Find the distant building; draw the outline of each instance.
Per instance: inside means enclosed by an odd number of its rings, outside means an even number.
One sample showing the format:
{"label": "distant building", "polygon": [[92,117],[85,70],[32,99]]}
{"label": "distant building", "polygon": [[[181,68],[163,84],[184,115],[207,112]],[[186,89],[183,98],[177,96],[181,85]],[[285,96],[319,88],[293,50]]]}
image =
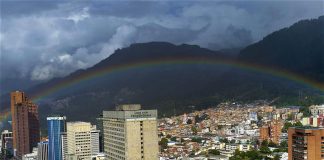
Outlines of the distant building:
{"label": "distant building", "polygon": [[91,131],[90,135],[91,137],[91,155],[94,155],[100,153],[100,147],[99,149],[100,144],[99,137],[100,131],[93,128]]}
{"label": "distant building", "polygon": [[293,127],[288,129],[288,160],[319,160],[323,159],[324,155],[324,150],[321,149],[324,148],[324,128],[302,127]]}
{"label": "distant building", "polygon": [[267,124],[261,127],[260,128],[260,137],[259,139],[261,142],[265,140],[275,142],[273,143],[279,144],[282,129],[283,125],[281,121],[277,120],[273,120],[270,124]]}
{"label": "distant building", "polygon": [[24,92],[16,91],[11,93],[11,107],[12,121],[13,141],[14,155],[20,158],[22,155],[33,152],[32,151],[33,147],[37,147],[37,145],[40,139],[40,130],[38,112],[38,107],[30,100],[25,96]]}
{"label": "distant building", "polygon": [[[67,122],[67,148],[68,146],[67,154],[68,152],[66,159],[70,160],[68,159],[72,155],[76,156],[80,160],[86,160],[90,159],[92,154],[91,152],[93,151],[92,148],[95,148],[95,150],[99,150],[99,136],[97,132],[95,124],[94,126],[87,122]],[[97,141],[98,142],[93,142],[93,140]]]}
{"label": "distant building", "polygon": [[66,132],[62,132],[61,135],[61,143],[62,145],[61,150],[62,156],[62,160],[66,160],[66,155],[68,154],[67,139],[67,133]]}
{"label": "distant building", "polygon": [[98,153],[96,154],[91,156],[91,160],[106,160],[106,155],[103,153]]}
{"label": "distant building", "polygon": [[273,142],[277,144],[279,144],[280,138],[282,131],[283,126],[282,122],[278,120],[275,120],[271,122],[270,127],[270,140]]}
{"label": "distant building", "polygon": [[265,141],[266,140],[267,142],[270,138],[270,129],[268,125],[266,125],[261,127],[260,128],[260,139],[259,137],[260,142]]}
{"label": "distant building", "polygon": [[97,118],[96,119],[96,123],[97,121],[96,125],[98,130],[100,131],[99,136],[99,151],[102,152],[104,151],[104,138],[102,137],[104,137],[103,133],[104,135],[103,128],[103,115],[101,115]]}
{"label": "distant building", "polygon": [[12,132],[7,131],[9,130],[4,130],[3,132],[2,130],[1,137],[1,146],[3,150],[5,155],[9,154],[12,155],[13,155],[13,139],[12,135],[13,136]]}
{"label": "distant building", "polygon": [[305,126],[319,127],[323,127],[324,125],[324,116],[322,115],[320,116],[304,117],[302,118],[301,123]]}
{"label": "distant building", "polygon": [[49,159],[48,158],[48,143],[49,142],[46,141],[38,143],[38,147],[37,156],[38,160],[51,160]]}
{"label": "distant building", "polygon": [[157,110],[141,110],[141,106],[137,104],[132,104],[128,105],[121,105],[116,107],[116,111],[103,111],[104,140],[104,151],[109,159],[119,160],[134,159],[151,160],[158,159],[158,144],[157,121]]}
{"label": "distant building", "polygon": [[319,115],[323,115],[324,113],[324,104],[320,105],[313,105],[309,107],[309,109],[310,113],[314,116]]}
{"label": "distant building", "polygon": [[61,134],[64,132],[66,132],[66,117],[64,116],[55,116],[51,117],[47,117],[48,131],[48,159],[51,160],[61,160],[63,156],[62,155],[62,143]]}
{"label": "distant building", "polygon": [[38,160],[38,148],[33,148],[32,152],[24,155],[22,156],[22,160]]}

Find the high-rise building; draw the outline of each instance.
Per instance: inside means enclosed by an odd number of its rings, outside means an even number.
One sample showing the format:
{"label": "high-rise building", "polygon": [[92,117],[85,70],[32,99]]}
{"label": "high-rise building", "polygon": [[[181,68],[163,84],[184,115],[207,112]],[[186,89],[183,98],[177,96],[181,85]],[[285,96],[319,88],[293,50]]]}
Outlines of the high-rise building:
{"label": "high-rise building", "polygon": [[260,142],[264,141],[268,141],[270,138],[270,129],[268,125],[267,125],[260,127],[259,132],[260,130]]}
{"label": "high-rise building", "polygon": [[103,152],[104,148],[104,140],[103,136],[104,138],[103,133],[104,133],[103,130],[103,116],[102,114],[97,118],[96,119],[96,123],[97,121],[96,125],[98,130],[100,131],[99,136],[99,151],[102,152]]}
{"label": "high-rise building", "polygon": [[95,129],[97,128],[92,128],[90,135],[91,137],[91,155],[94,155],[100,153],[100,152],[99,145],[100,147],[99,137],[100,131],[98,130]]}
{"label": "high-rise building", "polygon": [[[92,154],[92,148],[94,148],[94,150],[99,150],[99,135],[96,129],[96,126],[91,125],[91,123],[85,122],[67,122],[67,143],[68,151],[67,149],[68,154],[66,155],[73,155],[77,156],[80,160],[90,159]],[[94,139],[97,142],[93,142]]]}
{"label": "high-rise building", "polygon": [[48,129],[48,159],[51,160],[61,160],[63,156],[62,153],[62,141],[61,134],[62,132],[66,132],[66,121],[65,123],[66,117],[64,116],[55,116],[51,117],[47,117]]}
{"label": "high-rise building", "polygon": [[274,142],[274,143],[278,144],[280,139],[282,128],[283,126],[281,121],[279,120],[274,120],[269,124],[267,124],[261,127],[260,128],[260,139],[259,139],[261,142],[265,140]]}
{"label": "high-rise building", "polygon": [[288,160],[320,160],[324,159],[324,150],[322,150],[324,147],[324,128],[302,127],[292,127],[288,129]]}
{"label": "high-rise building", "polygon": [[30,100],[25,96],[24,92],[16,91],[11,93],[11,105],[12,123],[13,139],[13,143],[14,153],[16,157],[20,157],[25,154],[33,152],[32,151],[33,147],[37,147],[37,145],[40,139],[40,132],[38,112],[38,107]]}
{"label": "high-rise building", "polygon": [[66,156],[68,152],[67,151],[67,133],[66,132],[62,132],[61,135],[61,142],[62,146],[61,150],[62,154],[62,160],[66,160]]}
{"label": "high-rise building", "polygon": [[108,157],[108,159],[121,160],[132,159],[147,160],[151,160],[158,159],[158,144],[157,121],[157,110],[141,110],[141,106],[137,104],[131,104],[127,105],[121,105],[116,107],[116,111],[103,111],[104,142],[104,151]]}
{"label": "high-rise building", "polygon": [[282,132],[283,125],[281,121],[279,120],[275,120],[271,122],[270,127],[270,140],[273,142],[277,144],[279,144],[280,137]]}
{"label": "high-rise building", "polygon": [[38,143],[38,149],[37,154],[38,160],[51,160],[49,159],[48,158],[48,144],[50,144],[46,141]]}

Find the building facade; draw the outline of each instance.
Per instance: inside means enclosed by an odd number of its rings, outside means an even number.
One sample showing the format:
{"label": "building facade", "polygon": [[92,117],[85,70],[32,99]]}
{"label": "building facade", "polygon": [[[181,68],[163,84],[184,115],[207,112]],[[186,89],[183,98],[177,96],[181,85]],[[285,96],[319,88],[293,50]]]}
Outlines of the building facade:
{"label": "building facade", "polygon": [[288,129],[288,160],[320,160],[324,159],[324,150],[321,149],[324,148],[324,128],[302,127],[292,127]]}
{"label": "building facade", "polygon": [[270,140],[275,143],[278,144],[279,144],[280,137],[282,132],[283,125],[281,121],[279,120],[275,120],[271,122],[270,129]]}
{"label": "building facade", "polygon": [[61,160],[63,156],[62,153],[62,144],[61,133],[65,132],[66,130],[66,117],[64,116],[55,116],[51,117],[47,117],[48,135],[48,159],[51,160]]}
{"label": "building facade", "polygon": [[[68,122],[67,125],[67,155],[73,155],[77,157],[81,160],[87,160],[91,158],[92,152],[92,148],[97,148],[95,149],[99,150],[99,134],[97,134],[97,132],[92,132],[96,130],[96,126],[91,125],[91,123],[85,122]],[[91,141],[95,140],[98,142],[93,142]],[[96,134],[98,137],[94,138]],[[92,133],[95,133],[95,135],[92,135]]]}
{"label": "building facade", "polygon": [[33,147],[37,147],[37,145],[40,139],[40,130],[38,112],[38,107],[30,100],[25,96],[24,92],[16,91],[11,93],[11,108],[12,120],[13,142],[14,154],[16,157],[20,157],[25,154],[33,152],[32,151]]}
{"label": "building facade", "polygon": [[66,155],[68,154],[67,150],[68,152],[67,141],[67,133],[66,132],[62,132],[61,135],[61,143],[62,145],[61,150],[62,156],[62,160],[66,160]]}
{"label": "building facade", "polygon": [[5,131],[2,131],[1,136],[1,143],[2,151],[3,151],[5,155],[13,155],[13,133],[7,130],[3,130]]}
{"label": "building facade", "polygon": [[48,152],[49,154],[48,150],[49,151],[48,149],[49,145],[47,144],[50,144],[46,141],[38,143],[38,149],[37,154],[38,160],[51,160],[49,159],[48,158]]}
{"label": "building facade", "polygon": [[273,143],[279,144],[280,138],[282,131],[283,124],[282,123],[280,120],[274,120],[269,124],[267,124],[261,127],[260,128],[260,135],[259,139],[261,142],[265,140],[275,142]]}
{"label": "building facade", "polygon": [[266,125],[259,128],[260,133],[260,137],[259,138],[260,142],[265,141],[266,140],[267,142],[270,138],[270,129],[268,125]]}
{"label": "building facade", "polygon": [[108,159],[117,160],[153,160],[158,159],[158,145],[157,122],[157,110],[141,110],[141,106],[136,104],[132,104],[130,105],[123,105],[117,106],[116,111],[103,111],[104,144],[104,151]]}
{"label": "building facade", "polygon": [[95,128],[92,128],[91,133],[90,131],[91,145],[91,155],[94,155],[100,153],[100,144],[99,137],[100,131]]}
{"label": "building facade", "polygon": [[324,104],[320,105],[313,105],[309,107],[309,109],[310,113],[314,116],[320,115],[324,115]]}

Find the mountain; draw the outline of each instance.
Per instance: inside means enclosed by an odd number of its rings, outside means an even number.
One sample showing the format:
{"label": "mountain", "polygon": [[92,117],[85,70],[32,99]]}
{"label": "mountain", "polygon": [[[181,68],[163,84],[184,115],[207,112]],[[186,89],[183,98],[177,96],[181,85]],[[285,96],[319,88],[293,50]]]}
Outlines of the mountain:
{"label": "mountain", "polygon": [[277,68],[290,71],[323,84],[323,35],[323,30],[319,29],[323,22],[323,16],[317,19],[301,21],[288,28],[280,30],[271,34],[260,41],[241,50],[238,56],[234,56],[223,51],[213,51],[194,45],[176,45],[164,42],[156,42],[132,44],[128,47],[116,50],[113,54],[92,67],[84,70],[79,70],[63,78],[57,78],[33,87],[26,91],[28,95],[40,98],[39,104],[42,119],[49,114],[65,114],[69,120],[78,120],[93,121],[104,110],[112,110],[116,104],[129,103],[140,103],[146,108],[158,108],[160,116],[176,114],[217,105],[221,101],[249,101],[261,99],[279,99],[278,101],[290,104],[324,103],[323,92],[317,90],[286,78],[264,72],[256,67],[242,67],[241,63],[262,65],[268,68]]}
{"label": "mountain", "polygon": [[295,72],[302,75],[316,80],[324,83],[324,16],[322,16],[317,19],[307,20],[302,20],[287,28],[282,29],[271,34],[267,36],[260,41],[256,43],[249,46],[242,50],[239,56],[241,60],[250,62],[259,63],[264,65],[271,66],[288,70]]}

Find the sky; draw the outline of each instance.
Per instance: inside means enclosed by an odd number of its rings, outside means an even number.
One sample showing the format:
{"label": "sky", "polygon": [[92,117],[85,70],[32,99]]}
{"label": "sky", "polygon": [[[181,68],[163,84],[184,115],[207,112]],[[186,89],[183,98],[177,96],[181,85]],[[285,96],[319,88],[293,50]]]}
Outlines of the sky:
{"label": "sky", "polygon": [[78,69],[84,69],[92,66],[112,54],[116,49],[126,47],[133,43],[140,43],[154,41],[164,41],[176,44],[194,44],[214,50],[242,47],[260,40],[269,33],[291,25],[300,20],[314,18],[324,15],[324,0],[312,1],[282,1],[278,0],[272,1],[242,1],[148,1],[106,1],[102,0],[86,1],[71,0],[67,1],[43,0],[34,1],[26,0],[1,0],[0,42],[1,46],[0,59],[0,79],[27,79],[33,81],[39,81],[48,80],[52,78],[64,76]]}

